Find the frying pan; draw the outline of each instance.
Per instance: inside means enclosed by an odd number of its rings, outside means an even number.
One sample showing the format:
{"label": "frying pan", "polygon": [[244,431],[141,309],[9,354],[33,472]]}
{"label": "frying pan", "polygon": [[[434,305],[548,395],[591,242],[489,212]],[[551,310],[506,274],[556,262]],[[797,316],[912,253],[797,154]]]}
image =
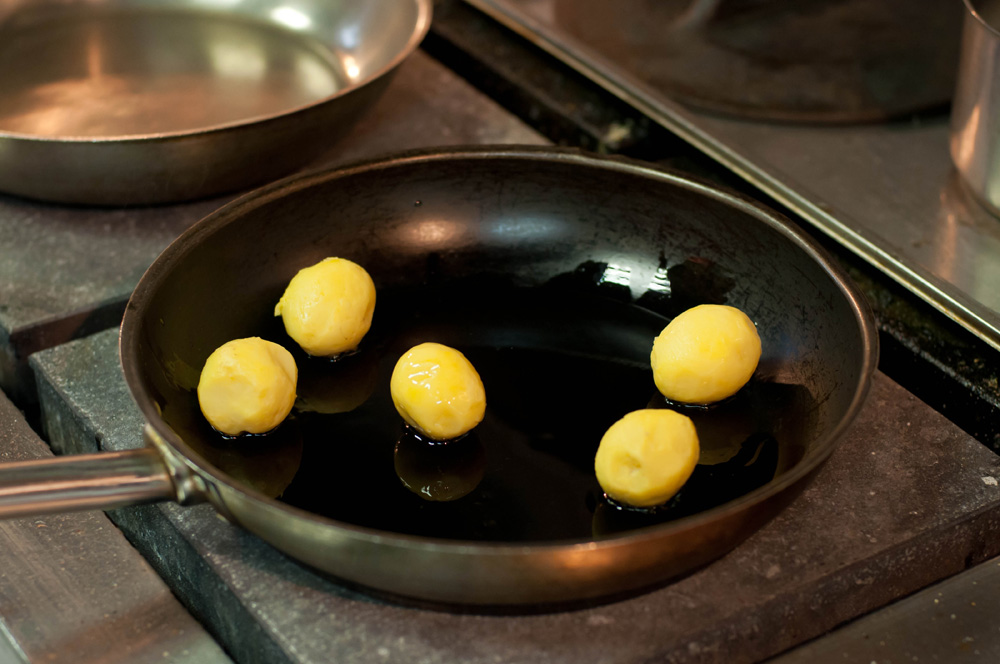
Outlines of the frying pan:
{"label": "frying pan", "polygon": [[[706,564],[735,546],[791,501],[824,462],[862,404],[877,360],[877,340],[870,311],[837,267],[799,230],[760,204],[694,179],[638,163],[553,149],[487,148],[412,153],[335,170],[293,177],[245,196],[199,222],[162,253],[134,290],[121,327],[120,350],[126,380],[147,421],[148,448],[118,455],[91,455],[76,462],[84,469],[25,498],[24,487],[0,490],[4,515],[155,500],[208,501],[224,516],[314,569],[383,593],[436,602],[481,605],[560,603],[636,591]],[[728,454],[724,444],[707,460],[701,488],[650,521],[609,505],[591,489],[593,453],[605,426],[631,408],[666,407],[655,393],[647,363],[653,335],[675,312],[701,302],[723,302],[744,309],[758,325],[764,352],[744,409],[736,402],[692,413],[704,441],[733,429],[743,443]],[[265,335],[295,349],[273,317],[273,306],[294,272],[332,254],[365,264],[379,289],[375,320],[357,355],[334,363],[300,355],[299,394],[317,400],[312,380],[330,373],[347,381],[329,409],[302,406],[271,440],[215,440],[201,418],[193,392],[201,365],[212,349],[233,338]],[[407,466],[405,429],[388,404],[387,370],[403,348],[422,340],[442,340],[460,347],[482,369],[489,410],[464,461],[480,484],[460,500],[438,503],[412,495],[393,475],[393,459]],[[765,474],[749,482],[721,471],[730,456],[743,470],[768,457]],[[5,471],[2,485],[49,470],[38,462]],[[575,526],[580,512],[594,528]]]}
{"label": "frying pan", "polygon": [[0,4],[0,190],[32,198],[69,203],[112,205],[159,203],[205,197],[271,181],[318,157],[380,96],[395,69],[417,48],[430,25],[431,0],[306,0],[290,4],[275,0],[221,3],[208,0],[14,0]]}

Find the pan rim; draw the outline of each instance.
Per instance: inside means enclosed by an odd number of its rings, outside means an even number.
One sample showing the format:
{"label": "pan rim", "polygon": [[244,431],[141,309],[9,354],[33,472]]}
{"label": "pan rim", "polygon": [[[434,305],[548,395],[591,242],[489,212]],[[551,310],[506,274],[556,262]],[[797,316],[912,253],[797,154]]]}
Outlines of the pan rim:
{"label": "pan rim", "polygon": [[[598,155],[573,148],[526,146],[458,146],[415,150],[323,170],[297,174],[275,182],[237,198],[192,225],[162,252],[138,282],[126,309],[119,335],[119,354],[126,382],[148,425],[153,427],[170,448],[199,474],[243,496],[292,516],[339,529],[366,541],[431,552],[480,555],[533,555],[544,552],[565,552],[571,550],[607,550],[671,536],[728,518],[784,492],[820,468],[863,406],[878,362],[879,350],[875,319],[865,298],[826,251],[788,218],[745,195],[696,176],[617,156]],[[837,425],[814,443],[801,460],[779,477],[736,499],[710,509],[661,524],[603,538],[501,542],[444,539],[385,531],[331,519],[287,504],[233,481],[190,448],[159,416],[155,405],[145,392],[137,365],[127,357],[136,356],[141,322],[137,312],[151,292],[200,241],[239,219],[243,212],[316,185],[366,173],[442,161],[469,160],[495,160],[499,158],[570,164],[634,175],[681,188],[736,207],[772,228],[809,255],[836,284],[855,315],[863,345],[859,365],[861,378],[849,404]]]}
{"label": "pan rim", "polygon": [[[220,134],[254,125],[262,125],[293,117],[342,98],[379,80],[401,65],[419,46],[429,31],[433,10],[433,0],[408,0],[414,4],[416,11],[416,19],[409,39],[387,63],[364,78],[341,88],[331,94],[307,103],[285,109],[279,112],[242,118],[236,120],[189,129],[139,134],[126,134],[111,136],[45,136],[5,130],[0,126],[0,139],[29,143],[64,145],[101,145],[105,144],[126,145],[170,142]],[[278,23],[247,16],[246,18],[266,26],[295,34],[293,30]],[[171,9],[186,11],[203,11],[195,8],[179,5]],[[216,14],[227,15],[225,11],[215,11]]]}

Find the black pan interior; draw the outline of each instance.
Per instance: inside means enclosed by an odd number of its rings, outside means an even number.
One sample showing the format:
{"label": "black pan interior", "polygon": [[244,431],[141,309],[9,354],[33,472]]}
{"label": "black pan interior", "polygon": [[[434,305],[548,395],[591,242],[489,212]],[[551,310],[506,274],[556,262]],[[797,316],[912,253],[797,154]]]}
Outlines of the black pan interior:
{"label": "black pan interior", "polygon": [[[409,159],[293,180],[224,209],[195,228],[164,253],[143,302],[137,347],[143,390],[167,423],[203,462],[258,491],[338,521],[390,532],[459,540],[522,542],[588,539],[661,523],[721,505],[768,483],[814,454],[828,453],[829,437],[855,400],[871,361],[856,305],[840,281],[796,236],[755,206],[680,179],[606,161],[526,154],[480,153]],[[702,302],[739,306],[756,322],[764,347],[758,374],[738,396],[712,409],[682,409],[694,418],[706,452],[691,481],[668,506],[648,513],[623,510],[604,499],[593,475],[593,456],[604,429],[629,410],[670,406],[656,393],[648,363],[652,339],[675,314]],[[277,432],[261,437],[225,440],[203,422],[193,390],[203,361],[220,343],[245,336],[265,336],[292,349],[300,369],[298,408]],[[285,334],[272,309],[292,274],[327,256],[347,257],[367,267],[379,289],[375,321],[358,354],[335,362],[306,357]],[[443,342],[464,351],[483,375],[488,405],[486,419],[469,437],[442,447],[409,435],[389,400],[388,377],[399,354],[422,340]]]}

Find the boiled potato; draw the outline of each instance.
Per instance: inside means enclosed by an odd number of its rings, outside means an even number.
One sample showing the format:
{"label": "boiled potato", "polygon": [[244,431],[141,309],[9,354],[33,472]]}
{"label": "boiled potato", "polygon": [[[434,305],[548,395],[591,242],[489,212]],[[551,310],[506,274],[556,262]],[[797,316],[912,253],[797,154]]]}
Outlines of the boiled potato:
{"label": "boiled potato", "polygon": [[296,393],[297,369],[292,355],[280,345],[255,337],[230,341],[217,348],[207,359],[200,376],[197,393],[202,413],[214,428],[224,434],[231,435],[264,433],[273,429],[284,420],[294,405]]}
{"label": "boiled potato", "polygon": [[400,358],[395,367],[390,380],[391,397],[397,410],[407,423],[429,438],[437,440],[447,440],[463,435],[475,427],[484,417],[486,404],[484,387],[479,375],[467,358],[459,351],[439,343],[423,343],[412,348]]}
{"label": "boiled potato", "polygon": [[370,329],[376,300],[375,286],[370,276],[364,268],[351,261],[341,258],[332,257],[299,271],[291,280],[274,311],[275,316],[281,316],[287,333],[309,354],[315,356],[334,356],[356,349],[361,340]]}
{"label": "boiled potato", "polygon": [[621,503],[638,507],[650,507],[666,502],[685,484],[697,464],[699,457],[699,441],[691,419],[672,410],[656,409],[645,409],[631,412],[613,424],[602,437],[595,459],[595,469],[598,481],[607,496]]}
{"label": "boiled potato", "polygon": [[695,404],[706,404],[721,400],[733,395],[748,382],[757,367],[761,354],[761,342],[754,323],[741,310],[725,305],[700,305],[681,313],[668,324],[654,342],[651,357],[654,381],[659,391],[668,399],[679,402]]}

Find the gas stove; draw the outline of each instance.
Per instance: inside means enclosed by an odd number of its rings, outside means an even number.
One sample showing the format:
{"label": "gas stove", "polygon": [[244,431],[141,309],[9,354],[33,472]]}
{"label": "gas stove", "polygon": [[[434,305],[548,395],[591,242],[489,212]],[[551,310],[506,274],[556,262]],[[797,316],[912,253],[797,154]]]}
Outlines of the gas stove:
{"label": "gas stove", "polygon": [[[107,652],[121,652],[123,661],[152,661],[166,652],[177,661],[302,662],[564,661],[569,662],[759,662],[1000,553],[1000,457],[884,373],[879,373],[861,416],[806,492],[778,517],[726,557],[680,580],[630,596],[543,612],[463,611],[381,597],[314,573],[222,519],[209,506],[150,505],[116,510],[89,527],[71,526],[73,516],[16,520],[4,527],[11,542],[60,524],[89,542],[95,530],[118,528],[134,546],[93,562],[102,571],[71,588],[56,583],[67,558],[77,555],[72,538],[52,544],[56,555],[35,569],[36,578],[52,580],[50,596],[22,592],[29,577],[0,575],[0,596],[25,598],[23,605],[0,602],[0,624],[29,661],[75,660],[83,634],[109,634]],[[116,322],[141,272],[176,235],[232,197],[172,206],[125,209],[74,208],[0,197],[0,235],[10,240],[0,283],[4,391],[25,411],[57,453],[128,449],[141,445],[142,419],[127,392],[118,362]],[[567,139],[527,112],[520,119],[455,74],[464,63],[419,52],[404,65],[376,109],[313,167],[422,146],[464,143],[532,143]],[[943,132],[942,120],[826,128],[752,123],[677,107],[681,137],[702,136],[695,144],[734,169],[736,151],[718,135],[768,148],[770,140],[787,141],[785,152],[825,174],[832,168],[809,145],[832,151],[850,135],[864,145],[913,146],[915,138]],[[94,605],[87,622],[55,621],[55,612],[81,594],[99,595],[117,568],[147,564],[157,571],[148,591],[126,609]],[[969,205],[955,223],[958,235],[988,219]],[[165,602],[170,620],[134,609],[143,601]],[[968,608],[955,600],[946,608],[952,624],[966,624]],[[19,425],[17,437],[41,446],[37,436]],[[509,21],[516,6],[492,7]],[[736,168],[760,186],[769,180]],[[954,236],[953,253],[970,241]],[[520,33],[534,15],[519,15]],[[442,22],[437,39],[457,24]],[[868,237],[866,227],[843,235]],[[17,557],[19,549],[9,546],[3,556]],[[724,133],[701,136],[709,126]],[[514,109],[509,96],[493,95]],[[441,56],[440,40],[429,49]],[[629,98],[645,112],[649,104]],[[184,606],[169,604],[171,592]],[[896,210],[885,200],[878,209]]]}

